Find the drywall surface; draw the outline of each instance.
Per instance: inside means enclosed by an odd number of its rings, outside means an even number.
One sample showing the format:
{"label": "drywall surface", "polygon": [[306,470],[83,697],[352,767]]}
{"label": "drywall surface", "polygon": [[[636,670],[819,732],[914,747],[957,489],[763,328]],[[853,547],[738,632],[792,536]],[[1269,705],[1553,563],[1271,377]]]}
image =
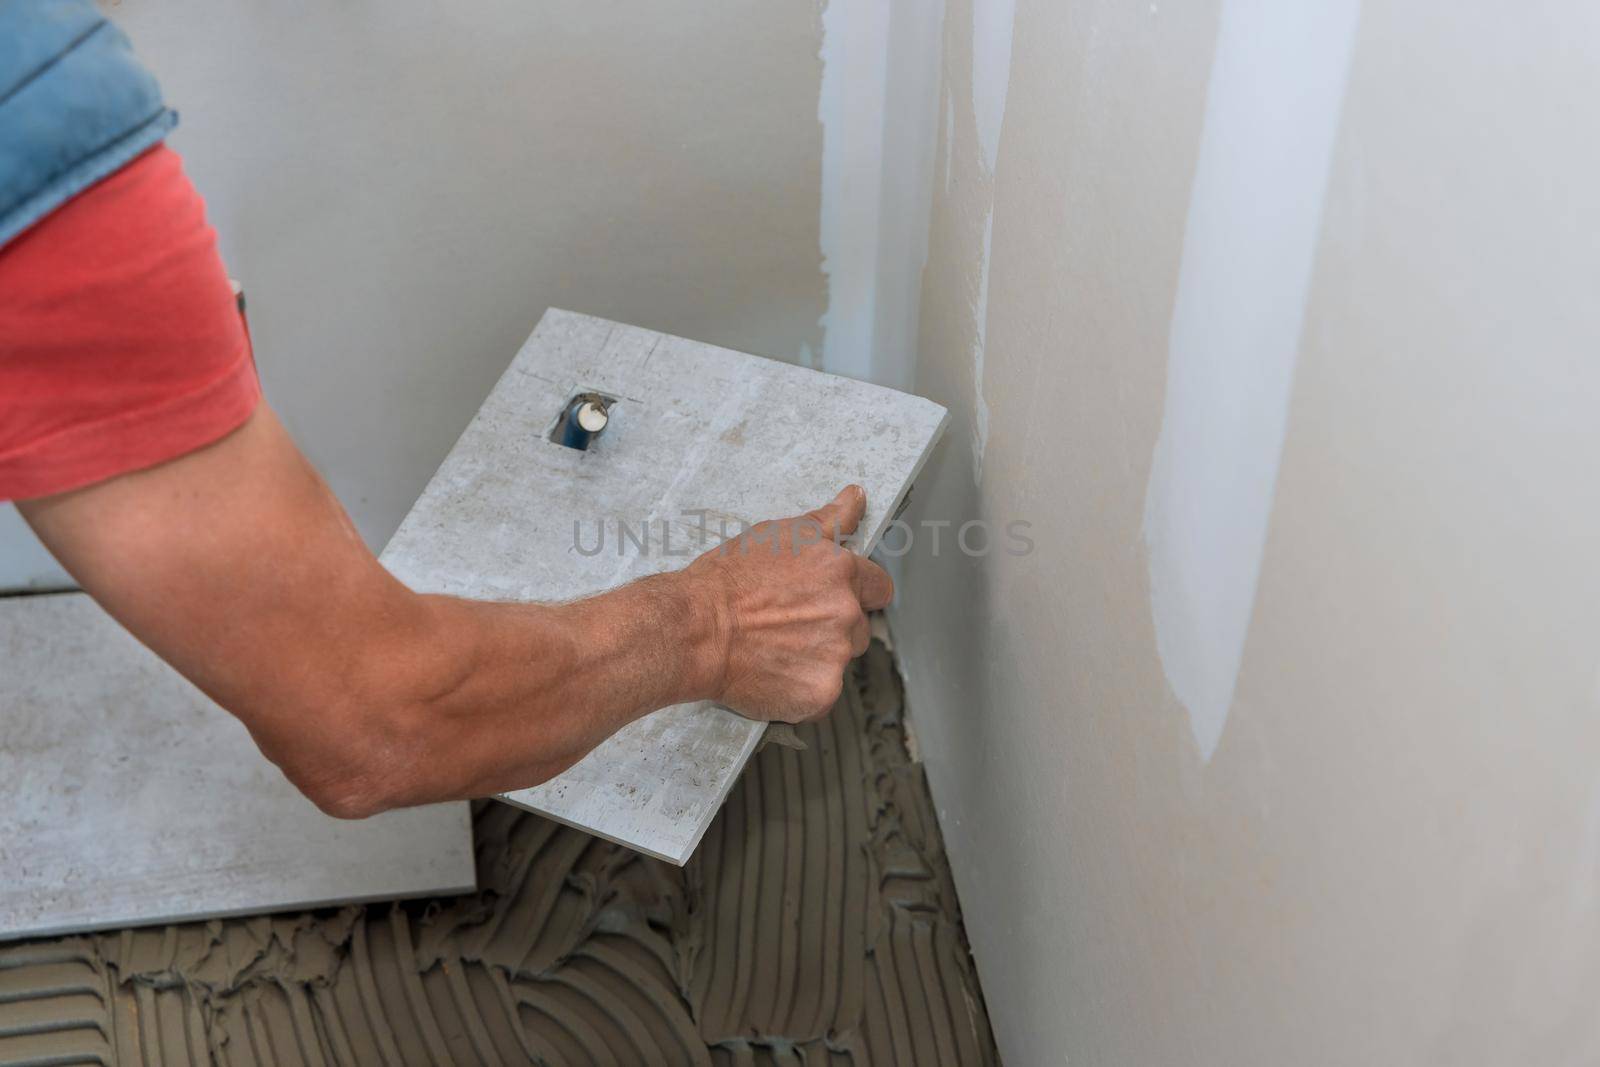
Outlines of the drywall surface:
{"label": "drywall surface", "polygon": [[952,0],[945,13],[940,135],[914,389],[952,409],[951,433],[919,483],[908,520],[1031,521],[1032,553],[970,556],[922,536],[904,559],[894,632],[1000,1050],[1010,1063],[1135,1064],[1580,1063],[1600,1051],[1600,566],[1600,418],[1600,241],[1600,143],[1580,102],[1600,90],[1600,12],[1576,3],[1501,5],[1240,2],[1016,4],[1013,20]]}
{"label": "drywall surface", "polygon": [[921,772],[906,756],[899,693],[889,656],[880,644],[859,662],[832,718],[796,729],[804,751],[768,747],[750,764],[700,856],[684,871],[501,803],[479,805],[475,821],[480,892],[461,898],[124,931],[0,948],[0,1063],[22,1067],[83,1063],[175,1067],[192,1064],[693,1064],[701,1067],[791,1063],[979,1067],[997,1062]]}
{"label": "drywall surface", "polygon": [[[439,3],[411,0],[307,3],[123,0],[107,7],[159,78],[182,123],[172,140],[209,207],[230,271],[244,283],[266,394],[376,548],[384,543],[546,306],[564,306],[763,355],[794,360],[822,350],[829,289],[820,250],[822,15],[814,0],[771,5],[717,0],[680,9],[643,0]],[[67,581],[14,524],[0,527],[0,588]],[[843,13],[870,11],[860,0],[836,0]]]}

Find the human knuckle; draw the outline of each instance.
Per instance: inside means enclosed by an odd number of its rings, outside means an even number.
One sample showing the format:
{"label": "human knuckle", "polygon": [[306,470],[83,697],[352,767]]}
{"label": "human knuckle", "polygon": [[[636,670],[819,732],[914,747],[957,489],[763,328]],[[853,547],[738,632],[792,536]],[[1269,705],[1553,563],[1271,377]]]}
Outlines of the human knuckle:
{"label": "human knuckle", "polygon": [[843,590],[831,598],[829,606],[832,617],[836,624],[846,628],[854,626],[862,617],[862,611],[859,603],[852,590]]}

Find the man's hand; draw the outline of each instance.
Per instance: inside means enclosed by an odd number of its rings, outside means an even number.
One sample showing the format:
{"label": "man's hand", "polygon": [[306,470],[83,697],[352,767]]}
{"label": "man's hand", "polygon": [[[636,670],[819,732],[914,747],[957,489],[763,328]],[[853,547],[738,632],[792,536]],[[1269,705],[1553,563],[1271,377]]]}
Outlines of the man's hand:
{"label": "man's hand", "polygon": [[852,484],[828,504],[797,518],[762,523],[702,555],[682,573],[697,595],[711,599],[719,641],[713,645],[710,698],[754,719],[802,722],[824,716],[840,695],[844,671],[850,659],[866,651],[870,636],[866,612],[883,608],[893,597],[893,583],[883,568],[839,545],[840,538],[855,531],[867,505],[864,490]]}

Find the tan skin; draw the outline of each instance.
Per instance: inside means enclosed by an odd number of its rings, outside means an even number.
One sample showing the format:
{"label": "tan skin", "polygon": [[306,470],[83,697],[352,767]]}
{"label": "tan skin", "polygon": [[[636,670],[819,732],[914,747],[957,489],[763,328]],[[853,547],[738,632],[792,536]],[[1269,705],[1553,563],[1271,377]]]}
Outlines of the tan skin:
{"label": "tan skin", "polygon": [[414,593],[388,574],[362,542],[342,507],[264,403],[244,425],[220,441],[163,465],[17,506],[64,567],[125,627],[245,724],[261,749],[318,807],[335,816],[357,818],[402,806],[478,796],[536,784],[560,773],[621,727],[658,707],[710,699],[757,719],[799,722],[824,716],[841,692],[843,668],[869,643],[866,612],[886,606],[894,590],[883,569],[835,545],[831,532],[852,533],[866,505],[856,486],[800,520],[763,524],[736,550],[711,550],[677,573],[648,578],[582,601],[556,605],[491,603]]}

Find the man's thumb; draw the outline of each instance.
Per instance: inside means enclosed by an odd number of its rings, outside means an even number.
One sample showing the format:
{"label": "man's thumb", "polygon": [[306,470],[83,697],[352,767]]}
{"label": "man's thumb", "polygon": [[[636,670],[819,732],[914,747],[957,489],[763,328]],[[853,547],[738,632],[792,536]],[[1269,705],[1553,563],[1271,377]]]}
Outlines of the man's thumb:
{"label": "man's thumb", "polygon": [[842,534],[849,534],[855,531],[864,513],[866,504],[866,494],[861,486],[852,484],[847,486],[829,503],[808,513],[806,517],[818,523],[831,536],[836,530]]}

